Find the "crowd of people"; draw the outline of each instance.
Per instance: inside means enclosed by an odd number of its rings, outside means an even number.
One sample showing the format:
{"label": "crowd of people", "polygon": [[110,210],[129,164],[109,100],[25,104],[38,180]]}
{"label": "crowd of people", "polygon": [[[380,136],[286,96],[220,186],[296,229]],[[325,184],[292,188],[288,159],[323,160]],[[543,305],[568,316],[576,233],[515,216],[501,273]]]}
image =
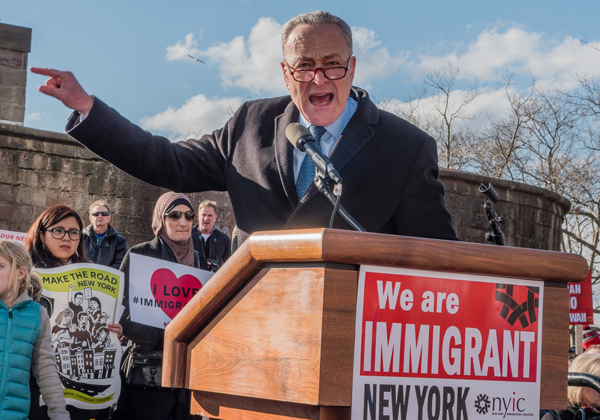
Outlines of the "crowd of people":
{"label": "crowd of people", "polygon": [[[188,411],[188,394],[180,390],[136,386],[125,382],[125,371],[129,358],[153,352],[162,356],[164,330],[132,322],[129,313],[128,295],[130,255],[134,253],[215,272],[231,254],[230,241],[227,235],[214,227],[217,217],[217,205],[211,201],[204,201],[200,204],[198,225],[194,225],[196,213],[190,200],[183,194],[168,192],[158,199],[150,223],[155,236],[153,240],[129,248],[126,238],[117,232],[111,224],[112,214],[108,203],[104,200],[96,201],[89,206],[90,225],[85,228],[82,219],[76,211],[66,206],[57,205],[44,210],[30,227],[24,246],[18,243],[4,240],[0,241],[0,311],[8,311],[15,320],[15,334],[29,324],[32,316],[39,319],[40,328],[32,331],[23,345],[34,346],[26,371],[31,373],[25,378],[20,372],[10,383],[2,397],[3,411],[16,410],[18,418],[41,419],[108,419],[110,414],[113,419],[186,419]],[[123,385],[116,409],[86,410],[66,404],[57,372],[54,350],[62,346],[100,351],[110,345],[109,332],[115,333],[127,346],[121,365]],[[51,309],[40,297],[42,286],[35,269],[54,268],[77,263],[93,263],[119,269],[124,273],[123,314],[119,323],[109,323],[109,316],[101,310],[101,301],[92,296],[84,309],[84,296],[71,285],[68,294],[69,306],[58,313],[54,327],[50,327],[49,316]],[[40,394],[45,402],[40,405]]]}
{"label": "crowd of people", "polygon": [[[134,322],[130,320],[128,295],[130,255],[134,253],[206,270],[216,270],[231,254],[229,238],[222,232],[215,234],[216,204],[203,201],[198,208],[198,226],[193,226],[197,216],[192,204],[185,194],[168,192],[157,199],[151,222],[155,239],[129,248],[126,239],[110,225],[112,216],[108,203],[103,200],[93,202],[89,209],[91,224],[85,228],[81,217],[71,208],[59,205],[46,209],[31,226],[24,246],[15,242],[0,240],[0,311],[12,311],[16,330],[27,329],[32,317],[39,319],[39,328],[29,332],[26,344],[34,347],[29,361],[31,376],[16,375],[5,392],[3,404],[22,413],[28,413],[29,419],[108,419],[110,413],[113,419],[186,419],[189,415],[189,393],[185,390],[154,387],[143,387],[125,382],[125,370],[129,359],[136,356],[162,355],[164,330]],[[62,344],[97,349],[109,346],[108,332],[114,332],[127,343],[122,365],[123,386],[116,409],[86,410],[67,405],[61,392],[55,392],[62,387],[56,371],[53,349]],[[53,268],[81,262],[92,262],[112,267],[118,265],[124,276],[123,314],[119,324],[108,324],[99,301],[92,297],[84,310],[82,293],[69,290],[69,306],[58,314],[55,327],[51,329],[47,308],[35,303],[43,289],[35,268]],[[600,418],[600,394],[592,388],[569,386],[566,410],[544,412],[542,420],[567,420]],[[569,371],[600,375],[600,334],[590,328],[586,330],[585,353],[580,355],[571,352],[569,356]],[[17,396],[30,393],[30,403],[27,408]],[[40,393],[45,404],[40,406]],[[214,261],[212,268],[209,259]]]}

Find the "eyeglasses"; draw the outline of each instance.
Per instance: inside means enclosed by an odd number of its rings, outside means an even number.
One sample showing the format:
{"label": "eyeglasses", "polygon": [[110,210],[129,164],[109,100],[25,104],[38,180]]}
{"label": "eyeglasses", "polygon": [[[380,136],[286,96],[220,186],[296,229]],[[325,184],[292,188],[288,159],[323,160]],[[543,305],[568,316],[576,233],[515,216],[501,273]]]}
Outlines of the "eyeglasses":
{"label": "eyeglasses", "polygon": [[345,77],[349,68],[350,57],[345,67],[320,67],[313,69],[302,69],[294,70],[284,61],[288,70],[295,81],[303,83],[312,81],[316,76],[317,71],[321,70],[326,78],[329,80],[337,80],[341,79]]}
{"label": "eyeglasses", "polygon": [[72,229],[68,230],[68,231],[63,228],[55,228],[51,229],[48,229],[44,231],[51,232],[52,237],[55,239],[61,240],[62,239],[68,234],[70,240],[75,241],[80,239],[81,235],[81,231],[77,229]]}
{"label": "eyeglasses", "polygon": [[187,221],[193,221],[196,215],[194,211],[188,211],[184,212],[178,211],[171,211],[167,213],[165,213],[165,217],[172,220],[179,220],[182,216],[183,215]]}
{"label": "eyeglasses", "polygon": [[102,211],[100,212],[93,212],[91,215],[95,217],[102,216],[106,217],[110,215],[110,212],[106,211]]}

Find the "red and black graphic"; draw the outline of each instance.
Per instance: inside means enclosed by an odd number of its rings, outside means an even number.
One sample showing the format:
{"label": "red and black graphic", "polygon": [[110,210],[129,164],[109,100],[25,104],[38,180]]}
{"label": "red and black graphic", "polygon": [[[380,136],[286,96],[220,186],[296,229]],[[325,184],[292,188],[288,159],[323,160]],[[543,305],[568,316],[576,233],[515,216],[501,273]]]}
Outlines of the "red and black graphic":
{"label": "red and black graphic", "polygon": [[[500,314],[512,327],[518,319],[523,329],[537,321],[537,317],[536,310],[539,306],[539,287],[517,286],[509,284],[504,284],[498,283],[496,286],[495,300],[503,304]],[[517,288],[527,290],[526,297],[520,304],[516,293]]]}

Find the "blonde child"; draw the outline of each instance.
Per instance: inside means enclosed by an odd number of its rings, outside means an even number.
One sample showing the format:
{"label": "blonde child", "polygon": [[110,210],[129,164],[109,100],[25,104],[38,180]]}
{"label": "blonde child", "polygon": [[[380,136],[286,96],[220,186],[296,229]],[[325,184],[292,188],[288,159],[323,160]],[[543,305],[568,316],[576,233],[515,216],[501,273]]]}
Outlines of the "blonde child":
{"label": "blonde child", "polygon": [[31,257],[23,246],[15,242],[0,239],[0,420],[24,419],[28,417],[30,405],[30,371],[35,376],[48,409],[48,416],[54,420],[70,419],[58,375],[54,354],[51,345],[50,321],[46,310],[39,304],[33,301],[41,292],[41,283],[37,274],[31,273],[32,265]]}

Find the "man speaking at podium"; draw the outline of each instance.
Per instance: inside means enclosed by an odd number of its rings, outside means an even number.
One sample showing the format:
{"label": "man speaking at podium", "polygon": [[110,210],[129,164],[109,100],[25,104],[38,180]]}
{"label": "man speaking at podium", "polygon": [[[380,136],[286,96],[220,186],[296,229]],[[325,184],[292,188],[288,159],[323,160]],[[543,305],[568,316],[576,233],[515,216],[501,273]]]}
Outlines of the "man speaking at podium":
{"label": "man speaking at podium", "polygon": [[[315,175],[313,162],[305,153],[295,149],[286,137],[285,130],[290,123],[299,123],[309,129],[323,153],[328,156],[344,182],[341,204],[367,231],[441,239],[456,239],[449,214],[445,207],[443,186],[437,179],[439,172],[435,140],[421,130],[393,114],[377,109],[366,91],[352,86],[357,59],[352,55],[352,36],[350,27],[341,19],[329,13],[318,11],[297,16],[286,23],[282,32],[283,59],[281,68],[290,96],[245,102],[224,127],[196,140],[174,143],[165,138],[154,136],[127,120],[99,99],[86,93],[71,73],[49,69],[31,68],[32,72],[51,77],[39,91],[57,98],[74,111],[68,123],[67,132],[92,151],[131,175],[151,184],[184,193],[211,190],[228,191],[235,214],[239,244],[255,231],[328,227],[333,207],[312,182]],[[350,230],[350,225],[338,216],[333,227]]]}

